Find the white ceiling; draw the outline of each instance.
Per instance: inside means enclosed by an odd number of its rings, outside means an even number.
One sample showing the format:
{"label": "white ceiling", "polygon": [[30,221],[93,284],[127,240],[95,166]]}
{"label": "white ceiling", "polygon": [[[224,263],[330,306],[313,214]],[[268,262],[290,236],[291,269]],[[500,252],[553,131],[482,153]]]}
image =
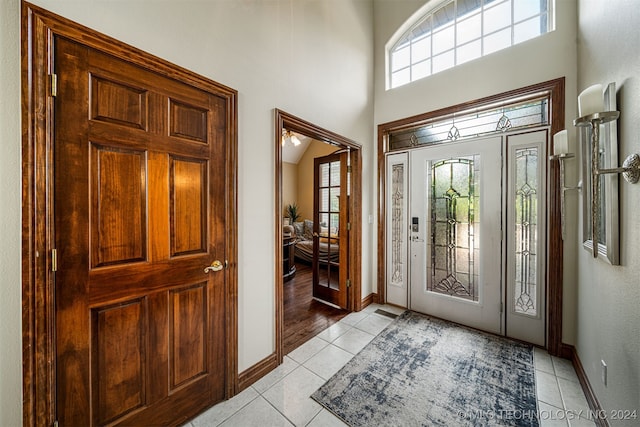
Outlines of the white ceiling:
{"label": "white ceiling", "polygon": [[285,144],[282,148],[282,161],[289,163],[297,164],[313,139],[299,134],[295,134],[302,144],[295,147],[289,138],[285,139]]}

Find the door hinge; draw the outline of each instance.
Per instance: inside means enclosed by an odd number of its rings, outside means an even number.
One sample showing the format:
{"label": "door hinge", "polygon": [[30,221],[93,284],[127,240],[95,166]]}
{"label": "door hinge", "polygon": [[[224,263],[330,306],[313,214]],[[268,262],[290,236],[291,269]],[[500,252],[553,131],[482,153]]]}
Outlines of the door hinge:
{"label": "door hinge", "polygon": [[349,288],[351,287],[351,283],[350,279],[347,279],[346,282],[346,287]]}
{"label": "door hinge", "polygon": [[352,173],[352,167],[353,166],[349,165],[347,167],[347,173]]}
{"label": "door hinge", "polygon": [[57,420],[53,422],[53,426],[51,427],[59,427],[59,423]]}
{"label": "door hinge", "polygon": [[57,73],[56,75],[55,73],[50,75],[50,93],[52,97],[56,97],[57,95],[57,88],[58,84],[57,79]]}
{"label": "door hinge", "polygon": [[51,254],[51,270],[52,272],[56,272],[57,270],[57,251],[56,249],[52,249]]}
{"label": "door hinge", "polygon": [[347,230],[350,231],[351,229],[351,223],[347,223]]}
{"label": "door hinge", "polygon": [[504,304],[502,301],[500,304],[500,313],[503,313],[504,311]]}

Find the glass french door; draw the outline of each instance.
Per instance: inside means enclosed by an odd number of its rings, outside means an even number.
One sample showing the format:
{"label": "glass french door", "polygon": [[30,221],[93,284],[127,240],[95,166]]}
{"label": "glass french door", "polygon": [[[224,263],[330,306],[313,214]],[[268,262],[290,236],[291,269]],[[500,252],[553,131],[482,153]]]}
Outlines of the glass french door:
{"label": "glass french door", "polygon": [[410,188],[410,309],[494,333],[503,333],[501,310],[501,264],[502,243],[501,239],[502,205],[502,137],[439,145],[410,152],[411,177]]}
{"label": "glass french door", "polygon": [[314,162],[314,211],[313,260],[312,264],[313,276],[313,297],[346,309],[347,305],[348,247],[348,214],[349,180],[347,171],[348,167],[348,152],[342,152],[323,157],[316,158]]}

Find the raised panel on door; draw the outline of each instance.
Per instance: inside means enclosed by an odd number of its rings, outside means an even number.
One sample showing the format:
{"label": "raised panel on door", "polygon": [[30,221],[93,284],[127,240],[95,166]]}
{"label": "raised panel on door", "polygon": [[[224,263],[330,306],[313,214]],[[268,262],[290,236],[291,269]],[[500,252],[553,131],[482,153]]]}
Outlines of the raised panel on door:
{"label": "raised panel on door", "polygon": [[91,208],[90,213],[91,223],[89,232],[91,236],[91,255],[93,268],[145,260],[147,256],[147,235],[146,218],[147,214],[146,169],[146,152],[122,149],[91,143],[91,164],[90,168],[91,178]]}
{"label": "raised panel on door", "polygon": [[172,363],[171,364],[171,391],[207,372],[207,368],[207,297],[206,282],[192,287],[170,291],[170,342]]}
{"label": "raised panel on door", "polygon": [[170,208],[171,256],[176,256],[195,253],[204,253],[207,249],[207,201],[208,197],[207,170],[207,162],[202,160],[176,158],[170,155]]}
{"label": "raised panel on door", "polygon": [[225,273],[204,273],[214,259],[225,259],[225,186],[211,183],[225,182],[226,107],[222,99],[198,89],[149,72],[62,38],[56,40],[55,66],[59,81],[56,111],[54,190],[55,244],[60,258],[56,279],[57,414],[61,425],[178,425],[223,398],[225,390],[224,311]]}
{"label": "raised panel on door", "polygon": [[204,143],[208,143],[208,125],[207,121],[208,113],[208,109],[190,105],[184,103],[174,99],[170,99],[170,119],[169,134],[172,136],[190,139],[196,141]]}
{"label": "raised panel on door", "polygon": [[147,130],[148,112],[147,108],[148,98],[148,91],[142,88],[135,87],[101,77],[98,75],[92,75],[90,83],[91,115],[91,120],[101,121],[126,126],[143,130]]}
{"label": "raised panel on door", "polygon": [[91,310],[92,325],[93,357],[94,368],[92,376],[94,407],[97,411],[95,419],[97,425],[107,424],[147,404],[146,395],[147,372],[146,368],[147,346],[147,318],[146,302],[143,298],[109,307],[96,307]]}

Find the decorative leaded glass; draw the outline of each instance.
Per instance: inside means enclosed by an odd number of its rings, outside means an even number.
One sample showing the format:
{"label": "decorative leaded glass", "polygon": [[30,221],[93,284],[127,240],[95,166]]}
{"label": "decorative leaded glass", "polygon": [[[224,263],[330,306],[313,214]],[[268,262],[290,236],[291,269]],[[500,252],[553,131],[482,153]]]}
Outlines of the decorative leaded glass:
{"label": "decorative leaded glass", "polygon": [[448,133],[447,138],[449,140],[454,141],[460,138],[460,133],[458,128],[457,128],[454,123]]}
{"label": "decorative leaded glass", "polygon": [[427,290],[478,302],[479,212],[479,174],[480,160],[479,156],[468,156],[463,158],[448,159],[435,162],[431,169],[431,189],[430,212],[431,217],[430,260],[427,273]]}
{"label": "decorative leaded glass", "polygon": [[456,112],[454,121],[454,116],[439,116],[422,123],[417,127],[394,131],[389,134],[389,150],[401,150],[413,147],[420,147],[449,142],[453,140],[472,138],[510,131],[549,125],[549,100],[540,96],[517,101],[507,106],[489,106],[484,109],[475,109],[471,111]]}
{"label": "decorative leaded glass", "polygon": [[497,131],[501,131],[503,132],[508,130],[512,127],[512,123],[507,115],[503,114],[501,118],[498,121],[496,128]]}
{"label": "decorative leaded glass", "polygon": [[533,316],[537,315],[538,307],[536,299],[538,279],[538,265],[537,254],[538,238],[537,234],[538,226],[538,206],[539,190],[538,175],[539,163],[538,148],[528,148],[516,149],[515,154],[515,259],[515,312]]}
{"label": "decorative leaded glass", "polygon": [[404,236],[406,232],[403,222],[404,188],[404,164],[397,164],[392,167],[391,199],[392,207],[392,234],[391,238],[392,242],[391,264],[392,270],[391,285],[402,285],[404,280],[403,273],[402,252]]}

